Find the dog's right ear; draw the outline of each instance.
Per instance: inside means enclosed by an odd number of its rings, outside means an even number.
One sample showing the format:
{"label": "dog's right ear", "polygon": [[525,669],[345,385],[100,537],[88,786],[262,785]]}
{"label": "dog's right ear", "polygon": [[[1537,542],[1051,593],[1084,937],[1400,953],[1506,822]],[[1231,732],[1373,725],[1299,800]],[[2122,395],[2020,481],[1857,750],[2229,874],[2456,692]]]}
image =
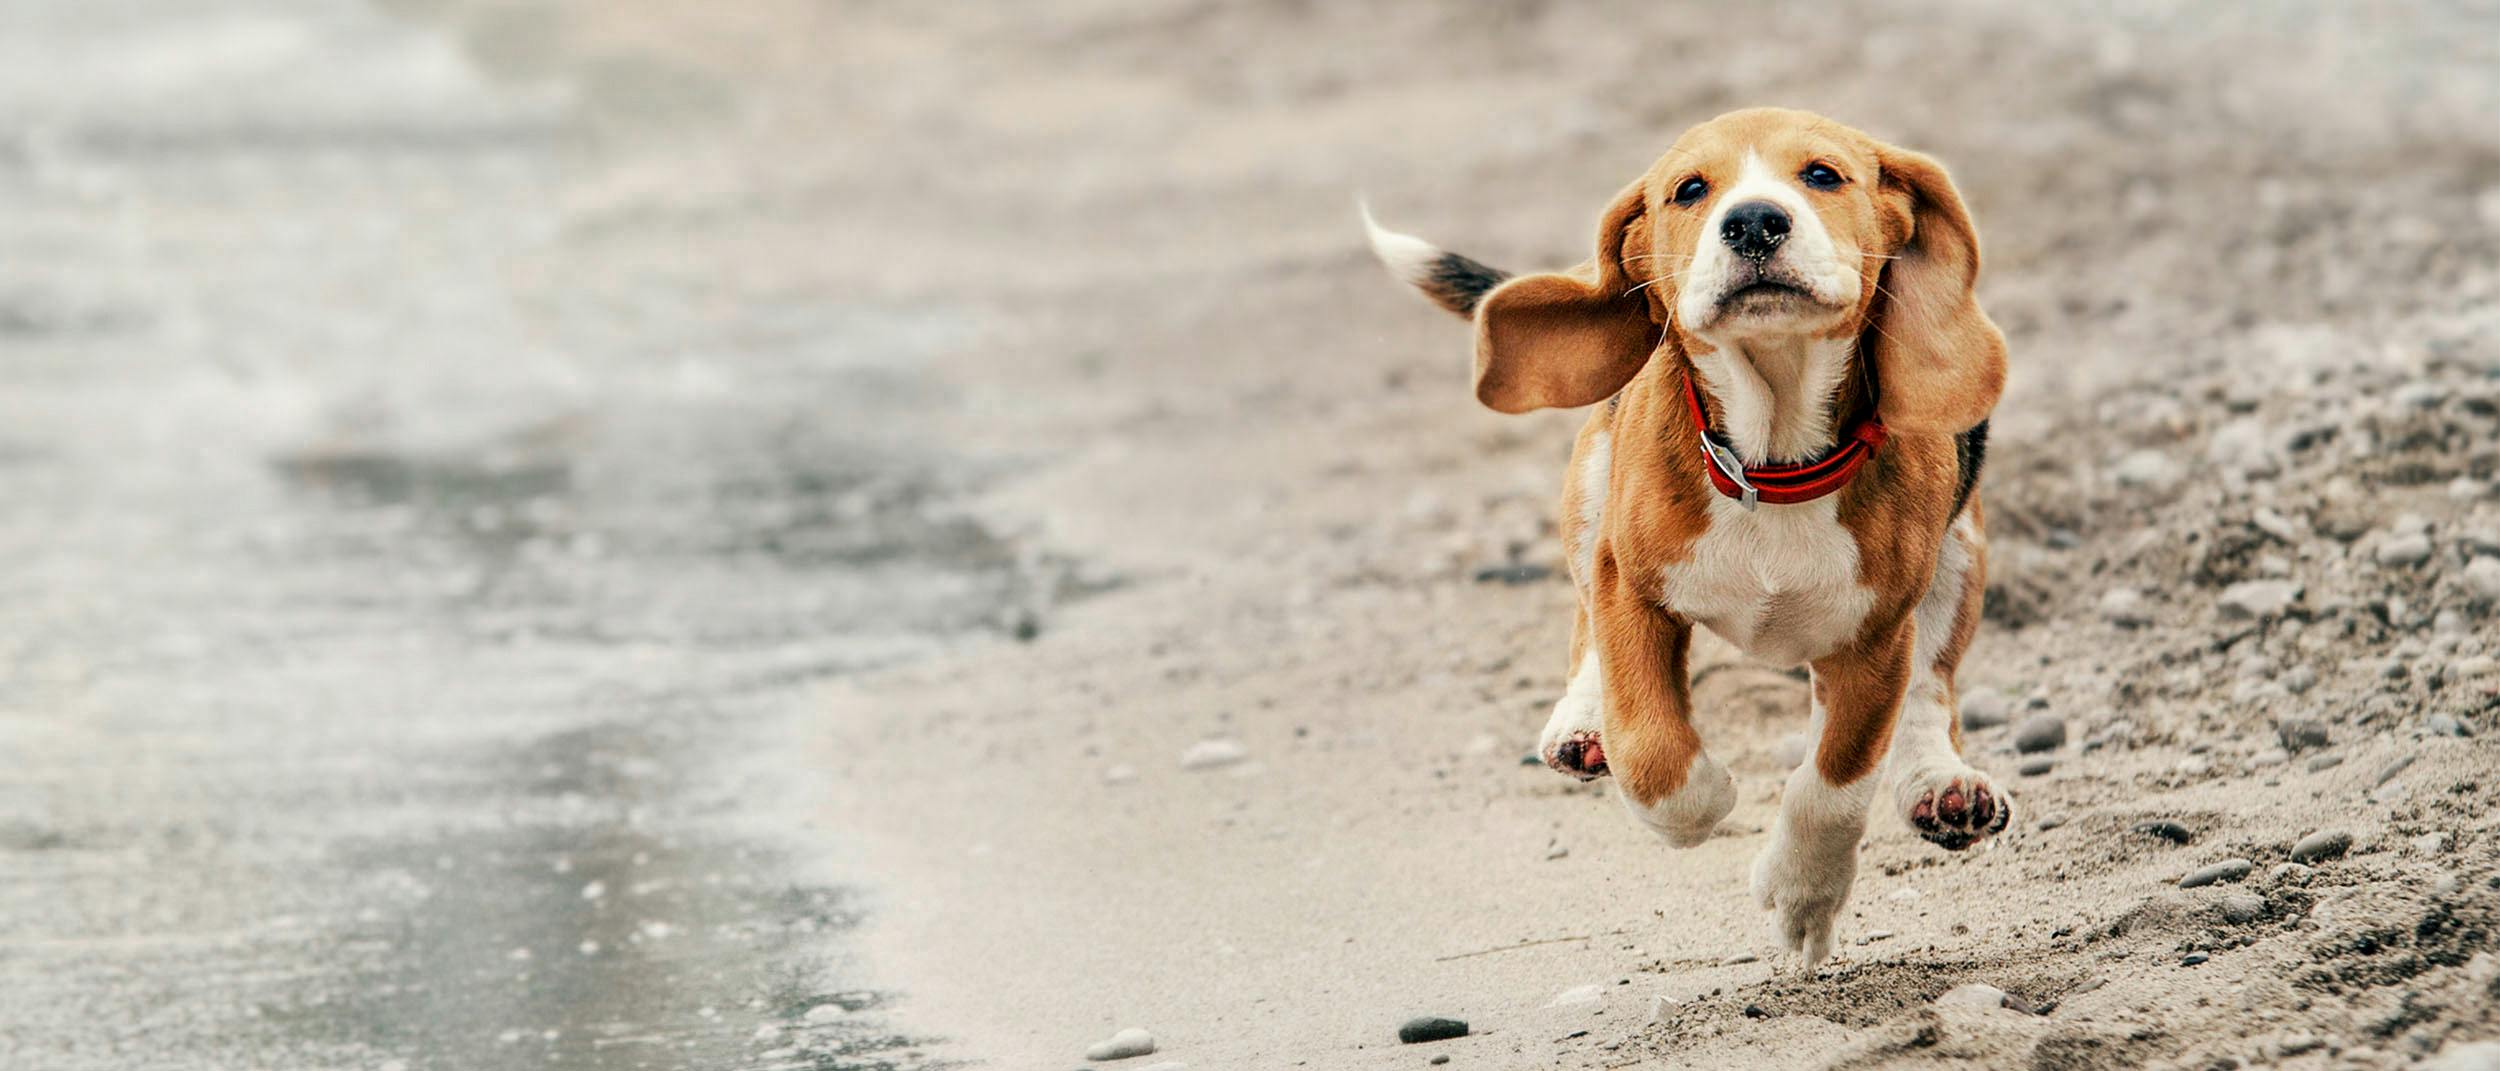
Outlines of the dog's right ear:
{"label": "dog's right ear", "polygon": [[1641,256],[1650,252],[1650,225],[1646,211],[1646,181],[1637,181],[1614,198],[1600,222],[1594,259],[1568,272],[1526,275],[1511,279],[1486,294],[1476,310],[1475,393],[1483,404],[1502,413],[1520,413],[1542,408],[1572,408],[1593,404],[1614,395],[1645,365],[1662,334],[1652,310],[1673,308],[1673,295],[1643,295],[1650,272],[1627,270],[1626,255]]}

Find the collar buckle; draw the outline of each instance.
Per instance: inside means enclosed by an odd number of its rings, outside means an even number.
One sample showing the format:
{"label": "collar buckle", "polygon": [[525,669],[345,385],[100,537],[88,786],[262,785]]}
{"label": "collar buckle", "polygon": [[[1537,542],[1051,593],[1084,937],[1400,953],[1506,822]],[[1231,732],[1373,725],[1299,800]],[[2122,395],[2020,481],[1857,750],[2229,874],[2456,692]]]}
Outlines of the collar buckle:
{"label": "collar buckle", "polygon": [[1720,443],[1705,429],[1698,436],[1702,452],[1708,464],[1737,487],[1742,492],[1737,498],[1742,508],[1750,512],[1756,510],[1759,490],[1747,479],[1742,461],[1730,448]]}

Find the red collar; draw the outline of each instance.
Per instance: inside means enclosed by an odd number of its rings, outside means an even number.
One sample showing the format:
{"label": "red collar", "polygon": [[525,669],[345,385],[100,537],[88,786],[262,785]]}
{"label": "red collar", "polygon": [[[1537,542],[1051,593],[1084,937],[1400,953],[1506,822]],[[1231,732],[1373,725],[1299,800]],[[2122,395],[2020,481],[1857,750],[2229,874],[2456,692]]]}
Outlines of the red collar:
{"label": "red collar", "polygon": [[1684,390],[1709,478],[1719,494],[1738,501],[1750,511],[1756,503],[1791,504],[1807,502],[1829,495],[1849,483],[1889,433],[1878,417],[1871,413],[1847,432],[1835,447],[1818,458],[1798,464],[1748,467],[1722,437],[1710,429],[1694,376],[1688,369],[1684,377]]}

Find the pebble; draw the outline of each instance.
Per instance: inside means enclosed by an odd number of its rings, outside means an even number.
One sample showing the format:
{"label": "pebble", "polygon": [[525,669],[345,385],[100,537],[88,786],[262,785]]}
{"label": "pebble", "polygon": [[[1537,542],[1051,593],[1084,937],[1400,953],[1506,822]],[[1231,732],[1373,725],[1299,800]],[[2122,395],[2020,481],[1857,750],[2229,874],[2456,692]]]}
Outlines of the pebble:
{"label": "pebble", "polygon": [[2038,715],[2024,721],[2015,733],[2013,743],[2020,753],[2033,753],[2054,750],[2066,742],[2068,731],[2064,720],[2054,715]]}
{"label": "pebble", "polygon": [[2303,588],[2295,581],[2275,579],[2241,581],[2225,588],[2216,603],[2225,618],[2260,619],[2277,616],[2301,598]]}
{"label": "pebble", "polygon": [[2470,731],[2462,722],[2450,715],[2443,713],[2431,715],[2424,723],[2426,731],[2432,736],[2461,737],[2470,735]]}
{"label": "pebble", "polygon": [[2176,482],[2179,477],[2178,468],[2162,450],[2143,449],[2131,452],[2120,459],[2111,470],[2113,478],[2120,486],[2156,489],[2167,487]]}
{"label": "pebble", "polygon": [[1085,1055],[1088,1060],[1101,1061],[1125,1059],[1150,1054],[1157,1050],[1155,1040],[1150,1033],[1140,1028],[1131,1027],[1119,1031],[1109,1038],[1089,1046]]}
{"label": "pebble", "polygon": [[2174,844],[2185,845],[2192,840],[2193,834],[2187,827],[2178,822],[2170,820],[2156,820],[2140,823],[2132,828],[2133,832],[2148,834],[2168,841]]}
{"label": "pebble", "polygon": [[2279,682],[2285,689],[2293,694],[2304,694],[2317,683],[2318,675],[2315,669],[2306,665],[2293,667],[2279,678]]}
{"label": "pebble", "polygon": [[2468,589],[2484,600],[2500,600],[2500,557],[2478,556],[2467,564],[2461,575]]}
{"label": "pebble", "polygon": [[2126,628],[2141,627],[2152,623],[2151,607],[2140,591],[2124,587],[2107,590],[2099,600],[2098,609],[2103,621]]}
{"label": "pebble", "polygon": [[1216,737],[1199,741],[1188,748],[1181,757],[1181,767],[1190,770],[1212,769],[1240,763],[1248,758],[1248,750],[1239,741],[1224,737]]}
{"label": "pebble", "polygon": [[2343,856],[2350,848],[2353,840],[2351,833],[2337,830],[2321,830],[2303,838],[2291,849],[2290,858],[2293,862],[2307,864]]}
{"label": "pebble", "polygon": [[2382,565],[2394,567],[2407,567],[2419,565],[2429,560],[2433,551],[2432,543],[2427,535],[2419,533],[2409,533],[2390,537],[2380,543],[2374,554],[2375,560]]}
{"label": "pebble", "polygon": [[2449,848],[2451,843],[2449,834],[2443,831],[2422,834],[2411,841],[2411,846],[2416,853],[2426,855],[2435,855],[2444,854]]}
{"label": "pebble", "polygon": [[1724,958],[1720,961],[1720,965],[1727,966],[1746,964],[1756,962],[1759,957],[1755,953],[1747,952],[1742,952]]}
{"label": "pebble", "polygon": [[2460,1044],[2452,1044],[2442,1049],[2434,1059],[2422,1065],[2423,1071],[2500,1071],[2500,1041],[2480,1041]]}
{"label": "pebble", "polygon": [[2319,772],[2341,764],[2344,758],[2339,755],[2328,754],[2315,756],[2308,760],[2306,767],[2310,772]]}
{"label": "pebble", "polygon": [[2017,768],[2020,775],[2028,777],[2046,775],[2054,770],[2056,763],[2054,757],[2038,756],[2023,761]]}
{"label": "pebble", "polygon": [[2277,735],[2286,750],[2296,752],[2324,747],[2330,743],[2330,736],[2326,726],[2317,721],[2308,719],[2287,719],[2277,724]]}
{"label": "pebble", "polygon": [[2181,966],[2195,966],[2208,962],[2210,958],[2207,954],[2199,952],[2186,955],[2181,961]]}
{"label": "pebble", "polygon": [[2246,924],[2262,917],[2266,910],[2266,901],[2262,897],[2245,893],[2226,896],[2221,902],[2221,912],[2226,921],[2236,924]]}
{"label": "pebble", "polygon": [[2372,784],[2373,788],[2384,785],[2395,778],[2416,761],[2416,756],[2408,754],[2395,758],[2381,768],[2374,778]]}
{"label": "pebble", "polygon": [[1967,983],[1952,989],[1937,997],[1934,1003],[1941,1006],[1963,1006],[1987,1008],[2001,1008],[2006,1006],[2008,994],[2004,990],[1982,983]]}
{"label": "pebble", "polygon": [[1994,689],[1977,689],[1962,699],[1960,711],[1963,727],[1967,730],[1987,729],[2005,725],[2009,720],[2007,699]]}
{"label": "pebble", "polygon": [[2306,885],[2314,872],[2312,868],[2298,863],[2287,862],[2278,864],[2269,870],[2267,877],[2267,883],[2279,885],[2283,884]]}
{"label": "pebble", "polygon": [[812,1024],[828,1023],[840,1019],[847,1013],[841,1004],[837,1001],[819,1004],[809,1008],[802,1017],[804,1022]]}
{"label": "pebble", "polygon": [[1450,1058],[1446,1053],[1432,1057],[1427,1064],[1437,1066],[1446,1064],[1450,1062]]}
{"label": "pebble", "polygon": [[2224,882],[2236,882],[2246,877],[2253,869],[2253,862],[2243,858],[2235,858],[2216,863],[2194,871],[2177,881],[2180,888],[2194,888]]}
{"label": "pebble", "polygon": [[1469,1025],[1463,1020],[1440,1017],[1418,1017],[1408,1021],[1399,1028],[1398,1037],[1402,1043],[1413,1044],[1451,1039],[1466,1036],[1469,1032]]}
{"label": "pebble", "polygon": [[2255,754],[2250,761],[2252,766],[2261,768],[2284,765],[2290,758],[2290,752],[2281,748],[2270,748]]}

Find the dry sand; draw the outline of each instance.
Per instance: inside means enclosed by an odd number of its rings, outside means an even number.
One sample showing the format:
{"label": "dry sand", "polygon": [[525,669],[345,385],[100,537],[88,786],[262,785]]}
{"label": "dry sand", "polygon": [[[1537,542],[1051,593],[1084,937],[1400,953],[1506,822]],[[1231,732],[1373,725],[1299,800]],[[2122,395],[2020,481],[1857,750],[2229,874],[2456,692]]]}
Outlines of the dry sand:
{"label": "dry sand", "polygon": [[[961,395],[925,434],[991,458],[979,517],[1076,562],[1087,598],[1036,601],[1038,633],[840,683],[826,698],[821,815],[888,891],[866,937],[871,971],[901,988],[897,1028],[949,1038],[939,1054],[1012,1068],[1075,1067],[1088,1043],[1134,1024],[1192,1068],[1666,1066],[2395,1067],[2500,1032],[2492,578],[2467,563],[2500,552],[2500,125],[2500,25],[2438,6],[1897,5],[1783,6],[1739,17],[1680,4],[1419,6],[1355,3],[984,10],[880,3],[851,9],[824,111],[759,117],[753,138],[818,139],[834,166],[805,190],[858,294],[900,308],[976,302],[979,332],[937,369]],[[1997,567],[1964,688],[2069,727],[2050,773],[2021,777],[2006,727],[1972,733],[1973,760],[2013,786],[2021,820],[1993,849],[1948,855],[1878,815],[1834,964],[1810,976],[1775,954],[1744,888],[1805,703],[1799,679],[1704,651],[1703,731],[1738,776],[1743,802],[1708,844],[1672,853],[1605,796],[1521,761],[1562,683],[1569,600],[1547,519],[1574,416],[1494,417],[1466,398],[1463,329],[1388,282],[1362,251],[1351,205],[1361,190],[1386,221],[1514,269],[1577,261],[1597,206],[1688,123],[1763,102],[1818,109],[1948,160],[1976,208],[1990,256],[1982,293],[2015,348],[1986,483]],[[2297,839],[2345,830],[2353,847],[2303,876],[2272,876]],[[2301,594],[2251,619],[2222,606],[2231,585],[2275,578]],[[1402,1048],[1396,1025],[1422,1013],[1469,1019],[1469,1039]],[[2005,988],[2029,1010],[1931,1006],[1968,981]],[[2252,861],[2246,880],[2181,890],[2182,874],[2230,857]],[[1183,753],[1215,737],[1240,743],[1244,762],[1188,770]],[[2328,742],[2285,754],[2277,723],[2314,719]],[[2184,845],[2131,830],[2156,819],[2185,827]]]}

